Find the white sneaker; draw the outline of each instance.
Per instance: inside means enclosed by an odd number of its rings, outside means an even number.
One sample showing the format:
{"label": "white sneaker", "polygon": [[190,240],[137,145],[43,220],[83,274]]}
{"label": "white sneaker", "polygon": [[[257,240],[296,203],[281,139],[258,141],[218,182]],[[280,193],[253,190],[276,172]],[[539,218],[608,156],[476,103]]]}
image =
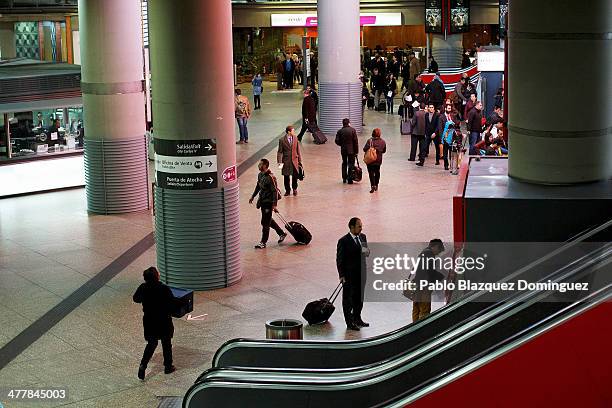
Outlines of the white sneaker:
{"label": "white sneaker", "polygon": [[266,248],[266,244],[261,242],[259,243],[253,247],[256,249],[262,249]]}
{"label": "white sneaker", "polygon": [[283,234],[279,236],[278,242],[279,244],[283,242],[287,236],[287,235],[288,234],[284,233]]}

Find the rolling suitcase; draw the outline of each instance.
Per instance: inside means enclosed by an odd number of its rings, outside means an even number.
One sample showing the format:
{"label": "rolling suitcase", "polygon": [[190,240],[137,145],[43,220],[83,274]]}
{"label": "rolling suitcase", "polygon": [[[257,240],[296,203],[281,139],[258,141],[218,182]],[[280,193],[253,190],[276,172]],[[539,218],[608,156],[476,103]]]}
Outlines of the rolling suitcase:
{"label": "rolling suitcase", "polygon": [[287,222],[280,213],[277,213],[279,217],[282,221],[286,229],[299,244],[306,245],[310,243],[312,239],[312,235],[305,226],[298,222],[292,221]]}
{"label": "rolling suitcase", "polygon": [[311,325],[321,324],[327,322],[335,310],[334,302],[340,293],[342,283],[340,283],[332,293],[329,299],[325,298],[313,301],[307,304],[301,316]]}
{"label": "rolling suitcase", "polygon": [[375,100],[374,96],[369,96],[367,100],[367,108],[369,109],[373,109],[375,104]]}
{"label": "rolling suitcase", "polygon": [[311,133],[312,133],[315,145],[316,144],[322,144],[326,143],[327,139],[325,135],[316,124],[312,124],[311,126],[309,123],[308,128]]}
{"label": "rolling suitcase", "polygon": [[378,111],[382,111],[386,112],[387,109],[386,100],[381,100],[380,102],[379,100]]}
{"label": "rolling suitcase", "polygon": [[412,129],[412,123],[410,120],[402,118],[400,122],[400,134],[403,135],[411,135]]}

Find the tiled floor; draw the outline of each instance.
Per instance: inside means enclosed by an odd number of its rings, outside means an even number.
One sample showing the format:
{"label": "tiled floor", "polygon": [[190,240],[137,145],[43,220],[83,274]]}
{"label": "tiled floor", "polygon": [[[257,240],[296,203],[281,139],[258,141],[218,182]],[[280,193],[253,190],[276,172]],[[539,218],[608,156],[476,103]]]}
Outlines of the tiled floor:
{"label": "tiled floor", "polygon": [[[265,336],[264,321],[278,317],[298,318],[308,301],[328,295],[336,284],[335,247],[337,239],[346,233],[348,218],[361,216],[369,241],[419,242],[438,237],[446,241],[451,240],[451,198],[457,179],[429,161],[423,169],[406,161],[409,148],[408,138],[399,134],[399,116],[366,111],[366,131],[379,126],[388,145],[388,152],[384,157],[380,191],[370,195],[365,167],[363,183],[343,186],[340,175],[339,153],[330,134],[328,144],[316,147],[308,135],[304,138],[303,149],[306,179],[299,187],[299,196],[282,198],[279,210],[289,218],[304,223],[315,237],[309,246],[296,246],[289,238],[284,245],[276,245],[273,232],[268,249],[257,251],[252,246],[260,239],[259,211],[247,203],[256,179],[257,170],[254,165],[241,175],[241,232],[243,280],[235,286],[221,290],[196,293],[194,315],[207,314],[202,321],[175,320],[174,354],[177,373],[164,376],[160,350],[152,359],[145,383],[135,377],[143,346],[140,306],[131,302],[132,293],[140,283],[142,270],[155,263],[155,248],[151,248],[44,335],[0,372],[0,387],[64,387],[68,389],[68,400],[62,402],[48,403],[43,406],[98,407],[156,407],[159,403],[158,396],[180,396],[210,364],[213,354],[222,343],[234,337],[261,337]],[[0,200],[0,347],[152,231],[151,214],[144,213],[115,216],[87,215],[84,189]],[[299,93],[266,93],[262,99],[263,110],[255,112],[249,124],[250,144],[236,146],[238,161],[242,162],[279,135],[286,125],[299,120],[301,97]],[[407,324],[410,320],[410,303],[367,303],[362,316],[373,325],[357,333],[345,331],[341,310],[336,312],[327,326],[305,329],[305,338],[334,340],[373,336]],[[41,406],[33,403],[11,402],[8,407]],[[275,163],[275,151],[265,155]]]}

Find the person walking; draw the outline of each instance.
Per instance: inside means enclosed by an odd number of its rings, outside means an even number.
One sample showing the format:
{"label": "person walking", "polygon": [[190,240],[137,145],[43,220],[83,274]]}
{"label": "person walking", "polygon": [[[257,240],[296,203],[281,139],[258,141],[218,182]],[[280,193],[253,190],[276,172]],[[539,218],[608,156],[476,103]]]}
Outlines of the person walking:
{"label": "person walking", "polygon": [[469,133],[469,155],[476,155],[477,153],[475,146],[479,141],[482,130],[482,101],[477,101],[473,109],[469,113],[467,121],[467,129]]}
{"label": "person walking", "polygon": [[387,109],[387,113],[392,114],[394,111],[394,98],[397,92],[397,83],[392,72],[389,76],[385,90],[386,94]]}
{"label": "person walking", "polygon": [[147,342],[141,361],[138,372],[138,378],[144,381],[147,366],[157,347],[159,340],[161,340],[164,362],[164,373],[169,374],[177,370],[173,364],[171,339],[174,333],[174,327],[172,321],[171,313],[173,309],[175,299],[169,287],[160,282],[160,276],[158,270],[154,267],[150,267],[143,272],[144,283],[139,286],[133,296],[133,302],[142,304],[143,312],[143,319],[144,337]]}
{"label": "person walking", "polygon": [[362,78],[362,126],[365,126],[365,109],[368,101],[370,97],[370,93],[367,86],[367,82],[365,78],[366,77]]}
{"label": "person walking", "polygon": [[248,120],[251,114],[251,106],[249,101],[247,97],[241,94],[241,89],[235,89],[235,115],[238,125],[239,129],[240,139],[237,143],[238,144],[248,143],[248,130],[247,126]]}
{"label": "person walking", "polygon": [[475,93],[471,93],[470,95],[469,93],[469,98],[466,103],[464,110],[464,119],[467,123],[470,112],[473,110],[473,109],[477,101],[477,97]]}
{"label": "person walking", "polygon": [[413,322],[423,319],[431,313],[431,303],[432,291],[428,289],[419,289],[422,282],[434,283],[444,279],[444,275],[433,268],[434,258],[445,250],[443,243],[440,239],[433,239],[425,249],[420,253],[419,258],[423,260],[419,264],[413,281],[416,282],[417,289],[415,292],[415,299],[412,306],[412,318]]}
{"label": "person walking", "polygon": [[284,87],[283,78],[284,80],[284,64],[280,56],[277,59],[275,66],[276,77],[277,81],[277,90],[282,90]]}
{"label": "person walking", "polygon": [[363,149],[366,153],[372,146],[376,151],[376,159],[374,162],[367,164],[368,171],[371,187],[370,193],[377,192],[380,179],[380,168],[382,164],[383,155],[386,151],[386,142],[381,138],[382,133],[380,128],[375,128],[372,132],[372,137],[366,143]]}
{"label": "person walking", "polygon": [[409,59],[409,72],[410,78],[411,80],[415,80],[421,73],[420,63],[418,59],[415,57],[415,53],[414,52],[410,52],[408,57]]}
{"label": "person walking", "polygon": [[361,316],[363,306],[363,295],[366,281],[365,270],[366,272],[365,258],[370,255],[370,251],[368,247],[366,235],[362,233],[363,225],[359,218],[354,217],[349,220],[349,233],[338,240],[336,255],[336,264],[340,282],[343,283],[343,297],[342,304],[345,321],[348,329],[359,331],[361,327],[369,327],[369,323],[364,322]]}
{"label": "person walking", "polygon": [[433,79],[426,87],[426,91],[429,96],[428,103],[433,103],[436,110],[440,111],[443,104],[446,98],[446,93],[444,85],[440,77],[436,74]]}
{"label": "person walking", "polygon": [[277,161],[281,169],[281,173],[284,177],[285,196],[289,196],[292,188],[294,197],[298,194],[298,170],[301,165],[302,167],[302,159],[298,139],[295,135],[294,127],[290,125],[286,127],[285,135],[280,138],[277,154]]}
{"label": "person walking", "polygon": [[441,140],[443,151],[444,169],[449,171],[449,153],[451,149],[454,135],[455,135],[455,130],[459,131],[459,119],[453,110],[453,106],[450,104],[446,104],[444,113],[440,115],[438,127],[438,134]]}
{"label": "person walking", "polygon": [[316,116],[316,102],[309,91],[310,90],[306,90],[303,94],[304,98],[302,104],[302,126],[300,131],[297,137],[299,142],[301,142],[304,134],[308,129],[308,125],[314,125],[317,123]]}
{"label": "person walking", "polygon": [[336,134],[335,142],[341,149],[342,165],[341,172],[343,183],[353,184],[353,170],[355,163],[355,159],[358,152],[359,146],[356,130],[351,126],[348,118],[343,118],[343,126]]}
{"label": "person walking", "polygon": [[295,64],[289,53],[287,53],[285,61],[283,62],[284,82],[284,89],[291,89],[293,88]]}
{"label": "person walking", "polygon": [[[436,111],[434,104],[430,102],[427,106],[427,112],[425,116],[425,142],[422,146],[424,150],[421,155],[424,157],[428,156],[429,145],[433,140],[436,156],[436,160],[435,164],[438,165],[440,164],[441,155],[440,148],[440,135],[436,132],[438,132],[439,120],[439,116]],[[420,164],[422,167],[423,163]]]}
{"label": "person walking", "polygon": [[417,151],[419,160],[416,164],[423,167],[424,158],[423,154],[425,141],[425,104],[421,102],[418,109],[414,113],[412,130],[411,137],[411,149],[408,161],[416,161]]}
{"label": "person walking", "polygon": [[378,111],[379,109],[381,95],[383,95],[385,85],[383,76],[382,75],[377,67],[375,67],[372,72],[372,75],[370,79],[370,88],[375,98],[375,110]]}
{"label": "person walking", "polygon": [[282,243],[287,235],[277,223],[272,219],[273,212],[277,212],[277,202],[280,197],[276,179],[269,168],[269,161],[265,158],[260,160],[258,166],[259,172],[256,186],[248,204],[251,204],[256,196],[259,196],[255,207],[261,210],[261,218],[262,234],[260,242],[255,247],[255,249],[261,249],[266,248],[271,226],[276,231],[279,236],[278,243]]}
{"label": "person walking", "polygon": [[254,101],[254,110],[261,109],[261,97],[263,90],[263,79],[260,73],[257,73],[252,80],[253,91]]}

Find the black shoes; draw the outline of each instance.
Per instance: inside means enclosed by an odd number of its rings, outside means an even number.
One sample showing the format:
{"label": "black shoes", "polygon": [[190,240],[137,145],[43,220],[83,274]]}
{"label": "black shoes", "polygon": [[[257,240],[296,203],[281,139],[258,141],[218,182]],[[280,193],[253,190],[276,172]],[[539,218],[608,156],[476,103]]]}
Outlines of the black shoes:
{"label": "black shoes", "polygon": [[424,163],[423,161],[420,161],[415,164],[418,166],[423,167]]}
{"label": "black shoes", "polygon": [[164,372],[164,374],[170,374],[176,371],[176,370],[175,366],[171,365],[173,366],[165,367]]}
{"label": "black shoes", "polygon": [[284,194],[284,196],[289,196],[290,194],[289,190],[288,192],[287,190]]}
{"label": "black shoes", "polygon": [[408,161],[413,162],[417,160],[414,159],[410,159],[409,157]]}
{"label": "black shoes", "polygon": [[356,321],[355,324],[360,327],[369,327],[370,325],[369,323],[362,321],[364,320],[358,320],[360,321]]}
{"label": "black shoes", "polygon": [[347,179],[343,179],[343,184],[346,184],[347,183]]}
{"label": "black shoes", "polygon": [[374,193],[376,190],[375,186],[371,186],[371,188],[370,193]]}
{"label": "black shoes", "polygon": [[360,331],[360,327],[355,323],[349,323],[351,324],[347,324],[347,329],[349,330]]}
{"label": "black shoes", "polygon": [[443,168],[447,171],[450,169],[448,168],[450,167],[446,166]]}
{"label": "black shoes", "polygon": [[140,365],[139,368],[138,373],[138,377],[140,380],[144,380],[145,378],[145,376],[146,366]]}
{"label": "black shoes", "polygon": [[278,242],[279,244],[283,242],[287,236],[287,235],[288,234],[284,233],[283,234],[279,236]]}
{"label": "black shoes", "polygon": [[262,249],[266,248],[266,243],[263,243],[261,242],[254,246],[255,249]]}

